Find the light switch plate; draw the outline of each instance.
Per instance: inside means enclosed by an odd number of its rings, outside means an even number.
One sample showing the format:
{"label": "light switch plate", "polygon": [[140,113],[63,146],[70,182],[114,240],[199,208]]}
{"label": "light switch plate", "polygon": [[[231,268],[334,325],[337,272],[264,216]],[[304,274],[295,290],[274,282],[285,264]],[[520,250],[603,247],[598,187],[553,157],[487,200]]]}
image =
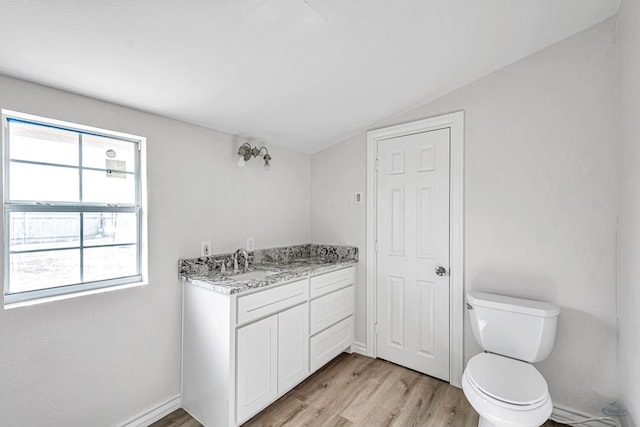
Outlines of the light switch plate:
{"label": "light switch plate", "polygon": [[202,241],[201,244],[201,256],[210,256],[211,254],[211,242],[209,241]]}
{"label": "light switch plate", "polygon": [[355,192],[354,197],[354,203],[357,204],[362,204],[363,202],[363,193],[361,192]]}

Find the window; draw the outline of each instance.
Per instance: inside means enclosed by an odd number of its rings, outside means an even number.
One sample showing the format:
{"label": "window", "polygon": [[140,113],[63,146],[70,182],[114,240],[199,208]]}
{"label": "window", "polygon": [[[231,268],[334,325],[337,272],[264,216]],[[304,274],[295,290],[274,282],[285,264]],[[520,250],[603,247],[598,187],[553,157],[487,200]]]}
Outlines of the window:
{"label": "window", "polygon": [[4,305],[109,287],[141,282],[143,260],[143,179],[141,171],[141,154],[144,138],[2,110],[4,137],[3,155],[4,183]]}

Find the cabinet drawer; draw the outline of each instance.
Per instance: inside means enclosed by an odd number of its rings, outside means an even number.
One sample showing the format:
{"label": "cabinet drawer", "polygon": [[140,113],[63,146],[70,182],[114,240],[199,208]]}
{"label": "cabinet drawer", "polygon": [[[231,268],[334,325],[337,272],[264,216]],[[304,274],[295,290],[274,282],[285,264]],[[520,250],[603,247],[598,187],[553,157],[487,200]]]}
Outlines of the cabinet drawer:
{"label": "cabinet drawer", "polygon": [[251,294],[238,297],[237,302],[237,323],[241,324],[278,312],[307,300],[308,296],[308,292],[307,279],[305,279]]}
{"label": "cabinet drawer", "polygon": [[318,298],[310,302],[310,334],[313,335],[350,315],[354,312],[354,286],[349,286]]}
{"label": "cabinet drawer", "polygon": [[353,315],[334,325],[314,336],[310,340],[310,369],[312,373],[331,360],[345,350],[352,344],[353,330]]}
{"label": "cabinet drawer", "polygon": [[310,296],[313,298],[326,294],[338,289],[354,284],[355,276],[355,267],[350,267],[348,268],[317,276],[310,278]]}

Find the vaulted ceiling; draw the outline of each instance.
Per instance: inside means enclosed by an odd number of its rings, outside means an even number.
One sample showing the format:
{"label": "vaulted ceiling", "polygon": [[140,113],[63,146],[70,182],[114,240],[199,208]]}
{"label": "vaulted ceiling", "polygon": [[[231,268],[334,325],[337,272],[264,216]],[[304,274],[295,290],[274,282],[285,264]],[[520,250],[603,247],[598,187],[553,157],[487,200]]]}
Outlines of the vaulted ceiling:
{"label": "vaulted ceiling", "polygon": [[620,0],[179,0],[0,0],[0,73],[98,98],[310,154],[346,138],[381,120],[400,113],[468,83],[616,14]]}

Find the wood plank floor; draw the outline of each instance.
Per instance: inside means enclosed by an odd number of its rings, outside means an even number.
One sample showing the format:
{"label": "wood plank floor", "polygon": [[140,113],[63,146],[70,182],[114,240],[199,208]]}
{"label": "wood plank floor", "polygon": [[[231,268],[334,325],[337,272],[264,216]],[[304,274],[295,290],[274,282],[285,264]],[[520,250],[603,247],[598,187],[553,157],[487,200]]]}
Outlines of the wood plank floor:
{"label": "wood plank floor", "polygon": [[[332,427],[353,426],[438,427],[442,426],[463,427],[477,427],[478,415],[469,404],[461,390],[441,381],[380,359],[372,359],[361,355],[344,353],[247,422],[242,427],[314,426]],[[180,408],[150,427],[197,427],[201,425]],[[553,427],[561,425],[550,421],[543,427]]]}

